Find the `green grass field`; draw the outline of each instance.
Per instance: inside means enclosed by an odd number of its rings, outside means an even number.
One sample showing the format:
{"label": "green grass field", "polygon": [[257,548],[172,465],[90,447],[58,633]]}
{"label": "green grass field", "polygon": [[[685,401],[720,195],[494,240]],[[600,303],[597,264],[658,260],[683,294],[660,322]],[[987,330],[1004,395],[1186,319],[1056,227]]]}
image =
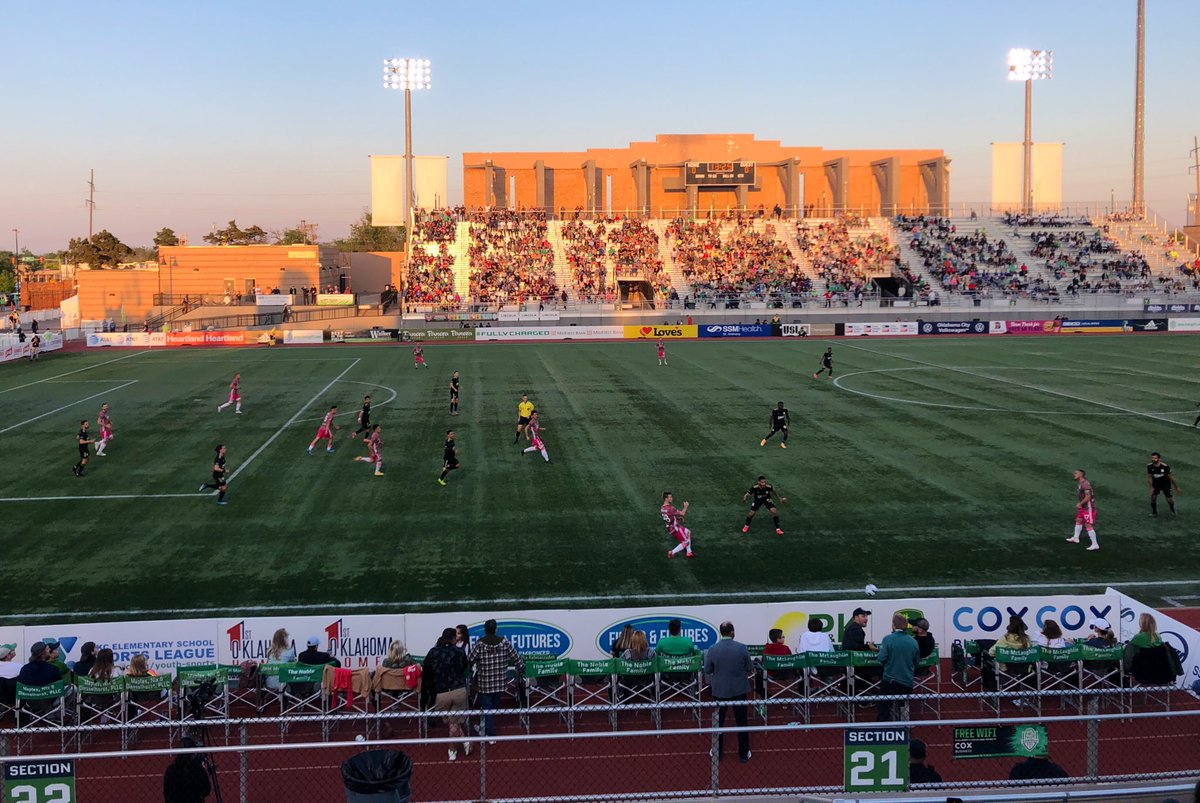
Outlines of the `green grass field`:
{"label": "green grass field", "polygon": [[[1067,588],[1122,581],[1148,600],[1200,594],[1200,431],[1191,428],[1200,394],[1195,337],[1138,336],[673,343],[667,368],[657,367],[652,343],[430,346],[428,370],[414,371],[409,349],[383,346],[135,352],[106,350],[0,367],[0,473],[5,550],[0,577],[0,610],[10,622],[117,611],[170,612],[193,609],[378,603],[378,610],[460,607],[463,600],[498,607],[582,607],[678,594],[695,603],[736,593],[812,595],[876,583],[884,595],[900,587],[1055,583]],[[1085,468],[1096,489],[1102,550],[1094,554],[1063,541],[1071,532],[1077,466]],[[117,437],[80,480],[71,475],[79,419],[94,420],[101,401],[110,403]],[[386,477],[350,459],[364,450],[348,436],[363,393],[373,394],[385,441]],[[1178,517],[1148,518],[1145,464],[1151,450],[1161,451],[1183,486]],[[697,559],[667,561],[668,539],[657,512],[664,488],[690,503]],[[780,538],[764,514],[744,536],[742,494],[761,472],[787,496]],[[528,391],[541,413],[553,465],[512,445],[518,396]],[[227,443],[233,476],[227,507],[197,493],[217,442]],[[320,416],[334,402],[343,410],[337,452],[305,455]],[[759,446],[772,405],[783,399],[793,415],[789,449]],[[463,469],[437,485],[445,429],[457,430]],[[243,374],[244,415],[215,411],[235,370]],[[447,379],[456,368],[463,376],[462,415],[448,416]],[[825,346],[834,346],[838,382],[810,378]]]}

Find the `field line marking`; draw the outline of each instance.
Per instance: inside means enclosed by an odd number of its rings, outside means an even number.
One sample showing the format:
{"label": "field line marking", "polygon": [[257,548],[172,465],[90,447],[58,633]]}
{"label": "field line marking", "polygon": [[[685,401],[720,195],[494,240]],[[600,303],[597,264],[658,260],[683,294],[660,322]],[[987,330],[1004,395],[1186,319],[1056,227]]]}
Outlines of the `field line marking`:
{"label": "field line marking", "polygon": [[151,353],[147,350],[145,351],[139,351],[99,363],[70,371],[50,377],[21,385],[11,388],[0,390],[0,395],[39,384],[52,381],[67,376],[127,359],[144,354]]}
{"label": "field line marking", "polygon": [[102,495],[54,496],[28,497],[0,497],[0,503],[12,502],[63,501],[91,501],[115,499],[173,498],[203,497],[211,495],[207,493],[162,493],[158,494],[124,494]]}
{"label": "field line marking", "polygon": [[[392,394],[390,398],[376,404],[372,403],[372,411],[393,401],[398,397],[398,392],[391,387],[376,383],[351,380],[347,380],[347,383],[354,383],[373,387],[377,387],[388,391]],[[320,421],[323,417],[315,417],[311,418],[302,419],[300,423],[314,421]],[[357,412],[353,410],[338,413],[337,416],[350,415],[357,415]]]}
{"label": "field line marking", "polygon": [[0,430],[0,434],[8,432],[12,430],[70,408],[79,404],[122,389],[138,382],[140,380],[129,380],[121,384],[68,404]]}
{"label": "field line marking", "polygon": [[942,365],[906,356],[879,351],[842,342],[840,345],[880,356],[903,360],[933,368],[955,372],[1003,384],[1007,384],[1023,388],[1115,410],[1128,414],[1147,418],[1191,429],[1191,425],[1155,414],[1138,411],[1084,397],[1027,384],[1013,380],[1008,380],[979,373],[966,369]]}
{"label": "field line marking", "polygon": [[314,403],[344,376],[360,362],[362,358],[354,358],[353,362],[347,367],[303,405],[272,435],[249,456],[228,478],[225,482],[231,482],[246,468],[292,424],[302,415],[304,411]]}
{"label": "field line marking", "polygon": [[1175,608],[1179,608],[1184,607],[1175,597],[1163,596],[1162,599],[1170,605]]}
{"label": "field line marking", "polygon": [[[265,605],[244,605],[224,607],[134,609],[62,612],[29,612],[9,611],[0,616],[0,621],[17,617],[63,618],[68,617],[133,616],[149,614],[201,614],[205,613],[324,610],[349,610],[371,608],[422,608],[441,607],[447,610],[491,610],[488,606],[560,603],[700,599],[709,598],[791,597],[799,601],[833,595],[856,599],[863,598],[863,587],[836,589],[798,589],[778,591],[712,592],[594,595],[574,595],[531,597],[510,597],[479,599],[295,604]],[[1056,589],[1101,589],[1133,586],[1142,587],[1182,586],[1200,583],[1200,579],[1183,580],[1119,581],[1104,581],[1075,584],[1066,583],[988,584],[885,587],[881,590],[889,595],[880,599],[893,599],[895,592],[910,593],[937,593],[951,591],[987,591],[1009,589],[1037,590]]]}

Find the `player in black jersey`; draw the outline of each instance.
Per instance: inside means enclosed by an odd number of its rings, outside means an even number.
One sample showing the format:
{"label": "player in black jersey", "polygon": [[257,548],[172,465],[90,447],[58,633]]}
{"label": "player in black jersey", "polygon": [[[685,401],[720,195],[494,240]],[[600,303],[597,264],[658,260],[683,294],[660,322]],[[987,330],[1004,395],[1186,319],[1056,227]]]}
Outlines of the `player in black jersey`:
{"label": "player in black jersey", "polygon": [[77,477],[82,477],[90,455],[89,446],[95,442],[90,436],[88,431],[89,423],[86,419],[81,421],[80,425],[80,429],[77,436],[79,459],[78,463],[72,468],[73,474]]}
{"label": "player in black jersey", "polygon": [[210,488],[218,490],[217,505],[226,505],[225,498],[227,490],[226,467],[226,447],[223,443],[216,447],[212,470],[213,482],[202,484],[199,489],[201,492]]}
{"label": "player in black jersey", "polygon": [[459,404],[460,382],[459,371],[454,371],[451,378],[449,386],[450,396],[450,415],[455,416],[459,414],[458,410]]}
{"label": "player in black jersey", "polygon": [[358,434],[362,433],[366,436],[372,432],[372,426],[370,421],[371,409],[371,395],[364,396],[362,408],[357,417],[360,427],[353,432],[350,438],[355,439]]}
{"label": "player in black jersey", "polygon": [[[773,500],[776,495],[774,487],[766,481],[766,477],[760,475],[757,480],[743,496],[743,502],[753,498],[751,509],[746,518],[742,533],[748,533],[751,522],[760,508],[766,507],[772,516],[776,534],[783,535],[776,507]],[[786,498],[778,496],[780,503],[786,503]]]}
{"label": "player in black jersey", "polygon": [[450,471],[458,469],[460,466],[456,451],[455,436],[453,430],[448,430],[446,434],[446,440],[444,444],[444,451],[443,458],[444,462],[443,469],[437,481],[440,485],[445,486],[446,484],[445,480]]}
{"label": "player in black jersey", "polygon": [[1169,465],[1161,461],[1160,453],[1154,452],[1151,456],[1151,461],[1147,465],[1148,482],[1150,494],[1151,517],[1157,517],[1157,498],[1160,493],[1165,495],[1169,508],[1172,514],[1176,513],[1172,491],[1180,492],[1180,487],[1171,472]]}
{"label": "player in black jersey", "polygon": [[832,379],[833,374],[832,355],[832,348],[828,347],[821,358],[821,363],[818,371],[813,374],[813,378],[817,379],[822,372],[828,371],[828,379]]}
{"label": "player in black jersey", "polygon": [[788,411],[784,406],[784,402],[779,401],[776,409],[771,411],[770,418],[770,431],[760,440],[760,446],[765,446],[768,440],[777,432],[782,432],[782,437],[781,448],[787,449],[788,430],[790,422]]}

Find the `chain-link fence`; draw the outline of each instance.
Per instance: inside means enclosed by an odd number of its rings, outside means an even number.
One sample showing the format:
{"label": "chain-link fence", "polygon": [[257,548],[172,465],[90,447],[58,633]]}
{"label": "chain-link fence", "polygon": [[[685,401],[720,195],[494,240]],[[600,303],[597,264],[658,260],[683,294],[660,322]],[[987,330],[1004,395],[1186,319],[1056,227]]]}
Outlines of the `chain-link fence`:
{"label": "chain-link fence", "polygon": [[[162,799],[165,775],[232,802],[347,800],[341,765],[368,750],[400,751],[407,757],[394,766],[414,800],[604,800],[731,795],[844,794],[854,792],[928,790],[935,794],[980,787],[1194,779],[1200,772],[1200,704],[1180,689],[1145,690],[1133,700],[1124,689],[1079,693],[929,695],[916,698],[843,697],[752,700],[739,706],[747,724],[739,728],[737,705],[725,705],[724,727],[718,727],[723,703],[692,701],[612,706],[605,704],[467,712],[462,730],[451,736],[451,721],[431,712],[318,714],[314,715],[57,726],[52,723],[0,731],[0,763],[5,764],[5,799],[39,803],[58,799],[37,790],[70,783],[75,796],[61,799],[98,803]],[[495,737],[486,736],[483,728],[490,713]]]}

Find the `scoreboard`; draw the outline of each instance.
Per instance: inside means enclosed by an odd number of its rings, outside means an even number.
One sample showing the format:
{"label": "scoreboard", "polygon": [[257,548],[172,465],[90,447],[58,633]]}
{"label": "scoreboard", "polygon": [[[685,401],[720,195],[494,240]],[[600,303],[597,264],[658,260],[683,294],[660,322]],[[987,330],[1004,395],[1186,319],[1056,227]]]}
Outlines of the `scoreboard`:
{"label": "scoreboard", "polygon": [[724,186],[753,185],[755,181],[755,162],[694,162],[685,164],[684,173],[684,185],[709,186]]}

